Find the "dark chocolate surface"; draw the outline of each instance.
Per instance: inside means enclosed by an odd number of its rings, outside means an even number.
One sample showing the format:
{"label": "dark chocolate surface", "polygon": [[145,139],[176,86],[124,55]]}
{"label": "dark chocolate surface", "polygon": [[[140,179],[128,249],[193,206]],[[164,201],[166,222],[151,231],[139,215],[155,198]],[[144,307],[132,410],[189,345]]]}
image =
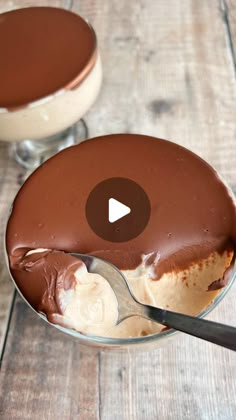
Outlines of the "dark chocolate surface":
{"label": "dark chocolate surface", "polygon": [[60,288],[61,289],[67,290],[74,287],[75,279],[74,272],[84,263],[69,254],[61,252],[48,250],[26,256],[18,255],[11,258],[10,261],[11,266],[16,274],[17,282],[20,290],[24,297],[30,302],[33,307],[49,316],[49,314],[56,313],[61,313],[61,303],[59,297]]}
{"label": "dark chocolate surface", "polygon": [[8,109],[20,107],[51,94],[63,88],[72,88],[80,83],[86,76],[93,66],[96,58],[96,39],[93,30],[81,17],[71,12],[61,9],[50,7],[30,7],[0,14],[0,55],[1,59],[0,72],[0,106]]}
{"label": "dark chocolate surface", "polygon": [[[188,267],[191,263],[207,257],[211,252],[234,248],[236,241],[236,210],[235,205],[227,189],[216,173],[205,161],[186,149],[171,142],[145,136],[124,134],[106,136],[90,140],[61,152],[46,162],[32,174],[20,190],[14,202],[12,212],[7,226],[6,239],[7,251],[11,262],[24,255],[27,250],[38,248],[47,248],[72,252],[91,253],[112,262],[121,269],[133,269],[141,262],[141,255],[151,254],[147,264],[156,259],[156,275],[158,279],[164,272]],[[119,243],[106,241],[96,235],[87,223],[85,210],[86,201],[92,189],[100,182],[108,178],[121,176],[133,180],[143,188],[149,197],[151,208],[151,216],[147,226],[141,234],[130,241]],[[23,271],[15,268],[12,262],[11,269],[13,276],[25,295],[27,288],[33,295],[34,274],[27,281]]]}

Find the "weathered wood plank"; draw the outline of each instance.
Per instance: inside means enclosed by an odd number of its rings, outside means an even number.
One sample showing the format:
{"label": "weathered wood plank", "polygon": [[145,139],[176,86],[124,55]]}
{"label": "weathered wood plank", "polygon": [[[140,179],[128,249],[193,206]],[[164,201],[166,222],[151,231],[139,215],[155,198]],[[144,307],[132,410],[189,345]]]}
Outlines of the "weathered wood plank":
{"label": "weathered wood plank", "polygon": [[[154,419],[167,420],[186,419],[190,420],[195,419],[214,420],[212,419],[234,420],[236,411],[236,400],[235,396],[236,388],[235,376],[236,372],[236,357],[235,353],[217,347],[194,338],[179,334],[179,338],[173,343],[147,353],[135,352],[128,354],[120,354],[106,353],[101,356],[101,397],[102,404],[100,417],[104,420],[117,420],[122,419],[133,420]],[[235,299],[236,285],[218,308],[207,318],[236,325],[236,318],[235,311],[229,311],[229,307],[233,308]]]}
{"label": "weathered wood plank", "polygon": [[193,150],[214,165],[231,184],[235,183],[236,175],[236,153],[231,152],[236,149],[235,136],[235,108],[236,90],[233,67],[228,52],[228,47],[222,14],[217,0],[208,2],[204,0],[194,1],[187,0],[181,1],[169,0],[126,2],[89,1],[77,8],[94,24],[97,31],[104,65],[104,82],[100,98],[86,117],[91,136],[119,132],[138,132],[171,139]]}
{"label": "weathered wood plank", "polygon": [[223,9],[224,9],[227,29],[229,41],[229,53],[231,56],[235,71],[235,78],[236,76],[236,2],[233,0],[221,0]]}
{"label": "weathered wood plank", "polygon": [[[229,53],[223,18],[218,2],[192,1],[163,1],[140,2],[99,2],[87,3],[87,9],[83,13],[92,20],[97,30],[102,51],[104,66],[104,85],[99,101],[86,117],[92,136],[109,132],[138,132],[172,139],[198,153],[216,167],[232,186],[236,187],[235,98],[236,88],[232,63]],[[178,343],[148,354],[101,354],[101,419],[191,419],[195,418],[233,420],[236,412],[236,401],[229,389],[236,386],[234,380],[236,359],[234,354],[188,337],[183,336]],[[234,305],[236,287],[210,318],[223,322],[236,322],[235,311],[228,313],[228,308]],[[97,7],[94,19],[92,7]]]}
{"label": "weathered wood plank", "polygon": [[1,358],[1,354],[5,338],[13,295],[13,287],[6,268],[3,244],[4,240],[4,234],[6,223],[10,208],[11,203],[18,188],[19,188],[17,175],[21,172],[17,164],[10,160],[8,146],[0,141],[0,244],[1,242],[0,251],[0,360]]}
{"label": "weathered wood plank", "polygon": [[99,403],[98,388],[98,356],[97,352],[78,345],[77,341],[70,339],[42,321],[30,309],[19,297],[16,302],[1,372],[0,391],[0,419],[26,420],[50,419],[72,419],[93,420],[98,418]]}
{"label": "weathered wood plank", "polygon": [[[137,132],[171,139],[192,149],[213,164],[236,190],[236,172],[235,113],[236,85],[222,14],[217,0],[209,2],[202,0],[153,0],[130,2],[124,0],[105,2],[101,0],[82,2],[74,0],[76,10],[91,21],[97,31],[104,67],[104,81],[100,98],[86,117],[91,136],[117,132]],[[113,419],[144,420],[148,419],[173,420],[198,418],[204,420],[234,420],[236,411],[236,358],[234,353],[183,335],[172,345],[146,353],[91,353],[43,323],[18,299],[14,310],[2,365],[1,384],[0,416],[4,419],[40,418],[49,419]],[[235,299],[236,285],[210,318],[236,325]]]}

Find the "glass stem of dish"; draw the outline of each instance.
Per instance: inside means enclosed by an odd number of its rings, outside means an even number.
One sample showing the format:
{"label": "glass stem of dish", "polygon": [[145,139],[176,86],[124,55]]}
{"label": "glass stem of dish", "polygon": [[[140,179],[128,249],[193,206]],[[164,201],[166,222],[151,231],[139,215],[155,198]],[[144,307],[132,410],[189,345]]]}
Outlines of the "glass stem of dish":
{"label": "glass stem of dish", "polygon": [[88,129],[85,122],[82,118],[80,121],[74,124],[70,127],[52,136],[42,139],[36,140],[32,140],[28,139],[15,143],[11,147],[11,154],[20,165],[29,170],[32,170],[36,168],[40,165],[46,160],[58,152],[68,147],[76,144],[88,138]]}

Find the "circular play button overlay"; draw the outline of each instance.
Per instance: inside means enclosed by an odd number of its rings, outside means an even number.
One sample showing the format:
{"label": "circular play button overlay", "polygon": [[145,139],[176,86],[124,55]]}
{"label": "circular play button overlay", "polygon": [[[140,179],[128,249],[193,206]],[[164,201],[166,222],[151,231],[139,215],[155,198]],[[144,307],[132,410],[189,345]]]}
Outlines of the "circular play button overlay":
{"label": "circular play button overlay", "polygon": [[125,178],[109,178],[96,185],[89,195],[86,204],[86,215],[88,223],[95,234],[105,240],[112,242],[126,242],[138,236],[145,228],[149,220],[151,211],[149,198],[141,186],[129,179]]}

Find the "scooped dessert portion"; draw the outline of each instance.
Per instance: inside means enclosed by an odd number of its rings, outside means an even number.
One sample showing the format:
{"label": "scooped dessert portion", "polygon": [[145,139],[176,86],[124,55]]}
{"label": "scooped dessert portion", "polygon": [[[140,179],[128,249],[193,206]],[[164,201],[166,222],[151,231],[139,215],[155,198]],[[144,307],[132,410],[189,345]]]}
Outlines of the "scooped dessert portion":
{"label": "scooped dessert portion", "polygon": [[20,141],[26,139],[36,140],[53,135],[69,127],[81,118],[96,100],[101,86],[102,72],[100,59],[95,32],[89,24],[78,15],[67,10],[53,7],[27,7],[0,14],[0,54],[1,58],[0,75],[0,140],[7,141]]}
{"label": "scooped dessert portion", "polygon": [[[59,251],[55,251],[44,249],[38,249],[27,252],[25,256],[18,261],[17,257],[14,264],[27,272],[32,272],[35,279],[32,289],[34,300],[34,304],[39,312],[46,313],[49,321],[53,323],[61,325],[66,328],[72,328],[83,333],[101,335],[106,331],[116,324],[118,316],[118,310],[116,297],[108,282],[98,274],[88,273],[86,266],[82,261],[70,255]],[[48,284],[45,289],[45,282]]]}
{"label": "scooped dessert portion", "polygon": [[[11,274],[21,293],[35,310],[45,315],[50,322],[73,329],[84,334],[123,338],[153,334],[163,331],[163,326],[139,317],[132,317],[116,325],[118,314],[117,300],[108,282],[103,277],[89,273],[82,261],[67,253],[92,254],[112,263],[120,269],[126,277],[131,289],[138,300],[144,303],[187,314],[196,315],[209,305],[227,284],[234,263],[236,236],[236,208],[234,199],[230,191],[217,174],[206,162],[188,150],[172,142],[141,135],[119,134],[99,137],[62,151],[39,167],[27,180],[15,198],[6,231],[6,246]],[[86,214],[86,203],[94,187],[105,180],[119,178],[134,181],[145,191],[149,199],[151,211],[148,223],[138,235],[127,241],[120,241],[122,232],[134,227],[138,220],[132,215],[132,205],[141,206],[139,196],[125,203],[131,207],[131,213],[111,224],[107,220],[107,227],[112,227],[114,235],[112,240],[105,239],[92,229]],[[103,219],[108,218],[102,195],[97,203],[96,210],[99,215],[104,208]],[[128,201],[131,194],[121,190],[118,197],[120,201],[123,195]],[[114,196],[112,188],[105,197]]]}

